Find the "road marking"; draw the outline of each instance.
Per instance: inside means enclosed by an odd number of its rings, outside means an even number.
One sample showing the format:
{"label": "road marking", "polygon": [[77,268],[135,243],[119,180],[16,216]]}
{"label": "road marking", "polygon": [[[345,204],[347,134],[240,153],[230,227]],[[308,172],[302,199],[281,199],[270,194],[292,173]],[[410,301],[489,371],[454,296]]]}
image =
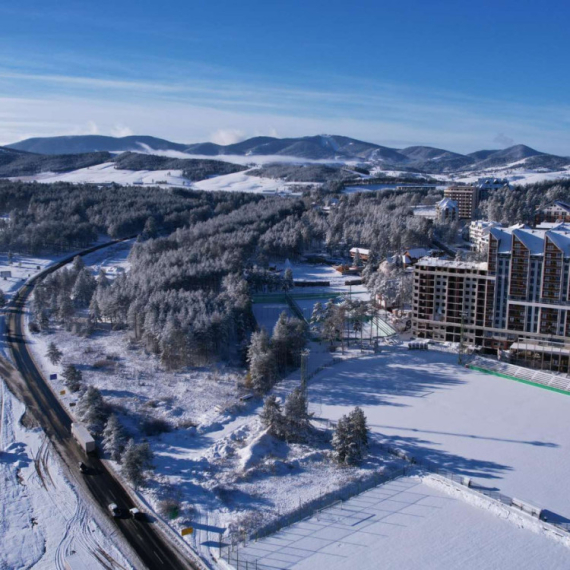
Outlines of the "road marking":
{"label": "road marking", "polygon": [[153,551],[158,559],[161,563],[163,565],[164,565],[164,561],[161,558],[156,551]]}

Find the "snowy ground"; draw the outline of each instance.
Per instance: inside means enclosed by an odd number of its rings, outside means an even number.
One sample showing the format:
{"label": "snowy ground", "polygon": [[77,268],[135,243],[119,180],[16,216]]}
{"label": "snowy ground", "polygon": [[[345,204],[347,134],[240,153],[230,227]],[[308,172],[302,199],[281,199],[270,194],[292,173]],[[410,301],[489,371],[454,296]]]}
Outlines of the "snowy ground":
{"label": "snowy ground", "polygon": [[464,500],[468,491],[457,491],[433,478],[403,477],[372,489],[258,542],[253,542],[239,551],[240,569],[247,559],[251,568],[330,570],[356,568],[364,570],[382,568],[415,568],[439,570],[486,570],[492,568],[510,570],[566,567],[570,550],[563,543],[541,533],[541,525],[502,507],[496,507],[484,499],[474,505]]}
{"label": "snowy ground", "polygon": [[[160,366],[156,358],[130,342],[125,331],[99,331],[90,338],[80,338],[62,329],[52,333],[30,335],[29,342],[35,357],[46,375],[58,374],[52,385],[57,394],[65,389],[60,377],[63,365],[68,362],[76,364],[82,370],[85,383],[99,387],[106,401],[112,405],[127,429],[137,439],[145,438],[143,422],[151,418],[167,421],[170,431],[154,436],[147,436],[154,452],[156,469],[142,492],[142,498],[149,508],[161,513],[163,501],[174,499],[180,506],[178,513],[169,524],[178,531],[189,524],[198,529],[190,539],[199,551],[212,539],[212,526],[225,529],[239,525],[250,530],[275,520],[326,492],[334,492],[355,479],[363,479],[397,461],[379,452],[359,469],[338,469],[330,458],[330,433],[320,424],[310,444],[284,444],[265,434],[257,418],[262,399],[254,398],[241,403],[238,396],[248,391],[236,389],[237,382],[243,380],[244,370],[223,366],[188,370],[178,373],[168,372]],[[118,267],[128,272],[127,245],[122,244],[85,257],[84,261],[95,275],[102,266],[110,277],[118,274]],[[309,371],[332,362],[332,354],[324,347],[312,344]],[[277,386],[275,392],[282,400],[301,381],[298,370]],[[62,351],[65,358],[60,365],[52,366],[46,359],[47,344],[53,340]],[[66,393],[61,398],[71,412],[77,395]],[[283,306],[264,311],[276,320]],[[347,358],[361,352],[344,354]]]}
{"label": "snowy ground", "polygon": [[529,502],[564,517],[570,518],[570,499],[565,483],[570,467],[570,435],[565,428],[570,407],[570,396],[470,370],[457,365],[457,356],[436,351],[410,351],[402,347],[386,347],[381,354],[346,362],[319,374],[309,384],[309,397],[320,416],[334,421],[356,404],[363,408],[375,438],[406,450],[412,455],[432,462],[440,467],[475,478],[477,483]]}
{"label": "snowy ground", "polygon": [[41,429],[26,429],[20,421],[26,409],[7,389],[4,382],[0,380],[0,496],[2,500],[2,512],[0,518],[0,569],[13,569],[34,568],[38,570],[63,570],[66,558],[74,553],[82,562],[85,568],[130,568],[129,564],[108,537],[112,533],[110,528],[101,529],[93,519],[89,506],[77,498],[76,492],[66,479],[53,453],[50,445]]}
{"label": "snowy ground", "polygon": [[239,192],[271,194],[280,193],[291,194],[291,185],[280,180],[251,176],[244,172],[218,176],[194,183],[183,177],[181,170],[160,170],[150,171],[144,170],[136,171],[116,169],[114,163],[110,162],[65,173],[42,173],[38,175],[12,178],[16,180],[29,181],[36,181],[44,183],[62,182],[81,183],[106,184],[115,183],[123,185],[190,187],[201,190]]}

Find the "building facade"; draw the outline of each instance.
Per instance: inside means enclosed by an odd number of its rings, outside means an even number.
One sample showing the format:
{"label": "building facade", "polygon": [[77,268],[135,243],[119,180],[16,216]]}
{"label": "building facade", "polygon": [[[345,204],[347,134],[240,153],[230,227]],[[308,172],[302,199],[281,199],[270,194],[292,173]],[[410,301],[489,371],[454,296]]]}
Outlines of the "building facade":
{"label": "building facade", "polygon": [[444,197],[443,199],[439,201],[436,205],[436,219],[440,222],[453,222],[458,221],[459,217],[459,207],[457,202],[448,197]]}
{"label": "building facade", "polygon": [[549,230],[514,227],[510,228],[492,228],[489,234],[488,261],[482,263],[462,262],[423,258],[415,265],[412,322],[412,330],[416,336],[442,341],[463,342],[477,346],[488,352],[508,349],[513,345],[520,361],[521,346],[532,347],[524,351],[524,359],[534,365],[551,370],[567,372],[569,367],[566,343],[570,344],[570,227],[562,224]]}
{"label": "building facade", "polygon": [[536,226],[545,222],[548,223],[570,223],[570,204],[560,201],[556,201],[535,213],[534,221]]}
{"label": "building facade", "polygon": [[472,221],[469,226],[469,240],[474,250],[481,252],[487,251],[489,242],[489,235],[492,228],[497,227],[501,227],[501,224],[497,222],[492,222],[481,220]]}
{"label": "building facade", "polygon": [[472,219],[475,211],[479,203],[479,189],[475,186],[449,186],[444,191],[444,197],[449,198],[457,203],[459,208],[459,219]]}

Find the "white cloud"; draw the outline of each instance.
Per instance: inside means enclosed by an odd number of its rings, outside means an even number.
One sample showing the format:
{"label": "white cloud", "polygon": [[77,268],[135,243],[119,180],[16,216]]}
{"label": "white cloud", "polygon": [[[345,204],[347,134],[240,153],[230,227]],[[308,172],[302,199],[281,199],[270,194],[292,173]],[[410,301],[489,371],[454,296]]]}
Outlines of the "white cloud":
{"label": "white cloud", "polygon": [[241,141],[246,138],[246,134],[242,130],[229,128],[231,129],[219,129],[210,135],[209,139],[213,142],[220,145],[228,145],[236,143]]}
{"label": "white cloud", "polygon": [[111,135],[115,137],[124,137],[133,135],[133,131],[129,127],[122,124],[116,124],[111,130]]}
{"label": "white cloud", "polygon": [[93,121],[88,121],[87,126],[87,133],[85,134],[96,135],[100,133],[99,129],[97,124]]}

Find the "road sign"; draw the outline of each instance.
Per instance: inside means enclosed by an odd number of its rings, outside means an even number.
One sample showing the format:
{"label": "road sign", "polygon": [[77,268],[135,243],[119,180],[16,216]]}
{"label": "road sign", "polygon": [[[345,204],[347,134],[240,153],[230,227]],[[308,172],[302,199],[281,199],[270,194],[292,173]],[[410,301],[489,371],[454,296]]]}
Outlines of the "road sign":
{"label": "road sign", "polygon": [[50,374],[50,375],[49,379],[52,380],[57,380],[57,374]]}
{"label": "road sign", "polygon": [[183,536],[189,535],[193,533],[194,529],[191,527],[186,528],[182,529],[181,534]]}

